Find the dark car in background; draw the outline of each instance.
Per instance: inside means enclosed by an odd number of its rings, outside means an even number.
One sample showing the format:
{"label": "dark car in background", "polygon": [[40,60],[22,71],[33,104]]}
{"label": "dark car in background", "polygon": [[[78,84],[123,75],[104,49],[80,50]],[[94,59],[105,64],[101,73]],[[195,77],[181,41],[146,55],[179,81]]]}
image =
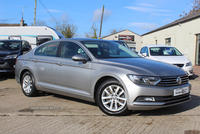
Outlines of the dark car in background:
{"label": "dark car in background", "polygon": [[14,73],[16,59],[17,57],[26,53],[31,50],[31,47],[27,41],[23,40],[0,40],[0,73],[9,72]]}

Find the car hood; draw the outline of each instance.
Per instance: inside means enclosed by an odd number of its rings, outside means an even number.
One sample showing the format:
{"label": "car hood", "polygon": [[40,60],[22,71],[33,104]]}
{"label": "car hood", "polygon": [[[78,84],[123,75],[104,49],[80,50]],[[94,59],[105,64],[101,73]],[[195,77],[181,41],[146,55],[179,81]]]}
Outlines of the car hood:
{"label": "car hood", "polygon": [[9,55],[17,54],[21,51],[0,51],[0,57],[3,57]]}
{"label": "car hood", "polygon": [[173,64],[184,64],[190,62],[185,56],[153,56],[148,59],[150,59],[154,60],[168,63]]}
{"label": "car hood", "polygon": [[102,59],[98,61],[102,64],[106,64],[111,66],[118,67],[122,69],[130,70],[133,74],[141,75],[158,76],[167,76],[182,75],[186,73],[181,69],[177,67],[170,64],[165,63],[152,60],[141,58],[117,58],[115,59]]}

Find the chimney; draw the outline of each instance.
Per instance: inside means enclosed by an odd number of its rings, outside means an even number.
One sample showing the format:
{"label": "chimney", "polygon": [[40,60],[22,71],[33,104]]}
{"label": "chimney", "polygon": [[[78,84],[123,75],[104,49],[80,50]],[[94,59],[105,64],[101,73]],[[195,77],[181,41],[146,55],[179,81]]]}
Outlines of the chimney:
{"label": "chimney", "polygon": [[24,26],[24,20],[22,18],[20,21],[20,26]]}

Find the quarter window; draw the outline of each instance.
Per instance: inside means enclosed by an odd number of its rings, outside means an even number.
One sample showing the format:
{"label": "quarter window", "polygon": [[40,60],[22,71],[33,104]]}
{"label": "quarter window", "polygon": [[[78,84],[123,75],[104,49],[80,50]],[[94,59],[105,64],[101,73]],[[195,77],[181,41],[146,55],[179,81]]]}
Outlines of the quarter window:
{"label": "quarter window", "polygon": [[40,47],[35,51],[35,55],[47,56],[56,57],[58,48],[60,42],[50,42],[52,43],[48,43]]}

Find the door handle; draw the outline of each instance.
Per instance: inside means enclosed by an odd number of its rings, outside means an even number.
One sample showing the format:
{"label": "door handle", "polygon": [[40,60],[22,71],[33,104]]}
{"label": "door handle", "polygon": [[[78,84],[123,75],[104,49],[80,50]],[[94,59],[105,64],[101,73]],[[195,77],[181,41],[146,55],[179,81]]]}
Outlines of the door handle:
{"label": "door handle", "polygon": [[57,62],[57,65],[62,66],[62,63],[61,62]]}
{"label": "door handle", "polygon": [[33,62],[37,62],[37,59],[34,59]]}

